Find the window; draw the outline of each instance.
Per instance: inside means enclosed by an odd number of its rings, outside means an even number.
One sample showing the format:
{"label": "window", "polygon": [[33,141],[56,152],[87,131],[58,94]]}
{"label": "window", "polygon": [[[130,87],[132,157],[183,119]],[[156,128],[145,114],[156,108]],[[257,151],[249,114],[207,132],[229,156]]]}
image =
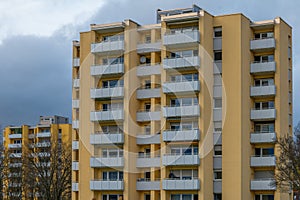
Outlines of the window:
{"label": "window", "polygon": [[255,102],[255,109],[258,110],[273,109],[274,109],[274,101],[267,101],[265,102]]}
{"label": "window", "polygon": [[270,133],[275,132],[275,124],[273,123],[258,123],[254,125],[254,131],[258,133]]}
{"label": "window", "polygon": [[222,194],[214,194],[214,200],[222,200]]}
{"label": "window", "polygon": [[123,80],[110,80],[106,81],[102,81],[102,88],[107,88],[122,87],[124,85],[123,82]]}
{"label": "window", "polygon": [[102,173],[102,179],[105,180],[115,181],[118,180],[123,180],[123,172],[117,171],[108,171],[110,172],[105,171],[103,172]]}
{"label": "window", "polygon": [[144,106],[144,108],[146,112],[150,112],[151,108],[151,104],[150,103],[146,103]]}
{"label": "window", "polygon": [[182,75],[170,76],[171,83],[172,82],[182,82],[193,81],[197,81],[199,80],[198,75],[198,73],[194,73],[196,74],[186,74]]}
{"label": "window", "polygon": [[188,106],[198,105],[198,99],[196,98],[178,98],[176,99],[171,99],[170,101],[170,105],[173,107]]}
{"label": "window", "polygon": [[102,132],[105,134],[115,134],[122,133],[122,128],[123,130],[122,126],[114,125],[108,125],[100,127],[102,128]]}
{"label": "window", "polygon": [[254,86],[258,87],[263,86],[270,86],[274,85],[274,79],[258,79],[254,80]]}
{"label": "window", "polygon": [[214,28],[214,37],[217,38],[222,37],[222,27],[218,27]]}
{"label": "window", "polygon": [[102,42],[109,42],[120,41],[124,41],[124,35],[123,34],[119,34],[117,35],[103,36],[102,40],[104,41]]}
{"label": "window", "polygon": [[214,131],[217,132],[222,132],[222,122],[218,121],[219,122],[214,122]]}
{"label": "window", "polygon": [[145,43],[151,43],[151,35],[146,35],[145,38]]}
{"label": "window", "polygon": [[188,122],[180,122],[182,123],[172,122],[170,123],[170,127],[171,131],[177,131],[192,130],[198,129],[198,122],[196,121],[192,121]]}
{"label": "window", "polygon": [[151,89],[151,80],[145,80],[145,83],[144,88],[147,89]]}
{"label": "window", "polygon": [[214,171],[214,179],[217,180],[223,179],[222,178],[222,171]]}
{"label": "window", "polygon": [[123,200],[123,195],[119,195],[109,194],[105,194],[103,195],[102,196],[102,200]]}
{"label": "window", "polygon": [[145,194],[144,199],[145,200],[150,200],[151,198],[152,197],[148,194]]}
{"label": "window", "polygon": [[268,55],[258,56],[254,56],[254,62],[257,63],[272,62],[274,61],[274,55],[272,54]]}
{"label": "window", "polygon": [[102,110],[105,111],[116,110],[123,109],[123,103],[112,103],[110,104],[102,104]]}
{"label": "window", "polygon": [[221,156],[222,154],[222,146],[220,145],[215,145],[214,148],[214,155],[217,156]]}
{"label": "window", "polygon": [[170,150],[171,155],[198,155],[198,148],[197,146],[181,147],[177,146],[179,147],[171,147]]}
{"label": "window", "polygon": [[214,60],[217,61],[221,61],[222,59],[222,51],[214,51]]}
{"label": "window", "polygon": [[149,125],[145,126],[144,127],[144,131],[145,135],[150,135],[151,133],[151,126]]}
{"label": "window", "polygon": [[255,156],[263,157],[266,156],[273,156],[274,154],[274,148],[255,148]]}
{"label": "window", "polygon": [[123,150],[118,148],[111,149],[107,148],[103,148],[105,149],[102,149],[102,157],[106,158],[109,157],[123,157]]}
{"label": "window", "polygon": [[255,200],[274,200],[274,195],[272,194],[256,194],[255,196]]}
{"label": "window", "polygon": [[184,51],[172,52],[170,56],[172,58],[182,58],[189,57],[198,56],[198,50],[186,50]]}
{"label": "window", "polygon": [[123,56],[121,57],[106,58],[103,58],[102,60],[102,64],[105,65],[110,65],[119,64],[123,64],[124,62],[124,58]]}
{"label": "window", "polygon": [[214,108],[222,108],[222,99],[214,99]]}
{"label": "window", "polygon": [[272,32],[266,32],[262,33],[255,33],[254,36],[255,39],[263,39],[274,38],[274,33]]}
{"label": "window", "polygon": [[172,170],[170,171],[168,176],[172,179],[187,180],[197,179],[198,177],[198,170],[194,169],[184,169],[180,170]]}

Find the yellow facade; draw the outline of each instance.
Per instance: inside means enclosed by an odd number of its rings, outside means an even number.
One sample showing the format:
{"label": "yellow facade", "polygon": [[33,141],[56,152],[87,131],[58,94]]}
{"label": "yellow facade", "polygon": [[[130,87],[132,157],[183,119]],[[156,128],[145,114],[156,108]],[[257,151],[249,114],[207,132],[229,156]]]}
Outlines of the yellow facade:
{"label": "yellow facade", "polygon": [[292,133],[292,28],[280,18],[255,23],[242,14],[213,16],[193,4],[192,8],[163,11],[157,10],[157,24],[142,26],[131,20],[116,23],[97,25],[92,23],[90,31],[80,33],[80,41],[73,42],[73,142],[79,142],[79,148],[73,150],[73,161],[78,163],[78,168],[73,171],[73,200],[93,199],[100,200],[122,199],[127,200],[223,199],[228,200],[247,200],[273,198],[277,200],[292,199],[292,195],[281,193],[272,184],[277,152],[276,147],[276,138]]}
{"label": "yellow facade", "polygon": [[[3,145],[8,154],[5,154],[9,160],[9,168],[8,170],[12,173],[18,172],[19,173],[23,173],[22,163],[23,161],[22,159],[28,148],[34,148],[34,152],[44,152],[43,154],[51,151],[51,144],[61,144],[67,147],[71,148],[72,136],[72,128],[71,124],[68,124],[68,118],[57,116],[40,116],[40,123],[35,126],[22,125],[20,126],[11,126],[5,127],[3,134]],[[11,187],[18,187],[18,183],[22,184],[22,175],[18,178],[13,180],[13,178],[8,175],[8,180],[5,180],[5,184],[13,185]],[[15,190],[18,194],[16,194],[18,197],[20,194],[22,199],[26,199],[27,191],[21,186]],[[5,195],[5,199],[7,199],[6,191],[4,191]],[[9,195],[14,195],[13,193]]]}

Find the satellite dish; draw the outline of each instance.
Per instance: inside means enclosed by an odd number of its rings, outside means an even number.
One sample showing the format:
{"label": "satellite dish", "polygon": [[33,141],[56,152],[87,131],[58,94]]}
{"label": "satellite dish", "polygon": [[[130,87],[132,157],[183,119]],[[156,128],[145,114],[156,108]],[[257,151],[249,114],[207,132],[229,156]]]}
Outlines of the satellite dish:
{"label": "satellite dish", "polygon": [[146,58],[147,57],[144,56],[140,57],[140,63],[142,63],[142,64],[146,62]]}

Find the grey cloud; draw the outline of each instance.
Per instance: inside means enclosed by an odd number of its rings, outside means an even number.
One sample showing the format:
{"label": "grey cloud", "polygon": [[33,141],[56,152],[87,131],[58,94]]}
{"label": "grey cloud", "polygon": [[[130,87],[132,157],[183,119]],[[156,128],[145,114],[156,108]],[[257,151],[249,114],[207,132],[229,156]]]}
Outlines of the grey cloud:
{"label": "grey cloud", "polygon": [[29,36],[20,36],[5,40],[0,47],[0,81],[1,91],[0,108],[1,112],[0,117],[0,124],[7,125],[12,124],[16,125],[21,124],[33,124],[37,122],[40,115],[45,115],[58,114],[70,116],[71,108],[71,43],[68,43],[58,38],[41,38]]}

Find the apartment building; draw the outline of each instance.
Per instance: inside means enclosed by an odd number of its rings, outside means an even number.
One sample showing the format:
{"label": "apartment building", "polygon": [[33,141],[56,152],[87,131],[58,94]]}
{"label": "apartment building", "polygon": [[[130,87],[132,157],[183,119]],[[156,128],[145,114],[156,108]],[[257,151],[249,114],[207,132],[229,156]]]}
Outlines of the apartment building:
{"label": "apartment building", "polygon": [[5,173],[4,188],[3,195],[4,199],[39,199],[38,193],[26,190],[24,178],[28,178],[25,173],[26,173],[24,166],[24,158],[27,156],[28,152],[35,152],[39,157],[39,162],[51,162],[49,160],[51,152],[51,146],[55,144],[71,145],[72,127],[68,118],[59,116],[41,116],[38,124],[34,126],[25,125],[17,126],[11,126],[5,127],[3,134],[3,145],[8,154],[4,154],[8,159],[6,162],[8,166],[2,173]]}
{"label": "apartment building", "polygon": [[281,200],[292,199],[292,193],[281,193],[273,183],[277,154],[276,139],[281,136],[292,133],[292,28],[279,17],[272,20],[254,22],[242,14],[234,14],[214,16],[194,4],[191,8],[167,10],[157,10],[157,24],[141,25],[131,20],[107,24],[92,24],[89,31],[80,33],[80,40],[73,43],[73,155],[72,199],[119,200],[213,200]]}

